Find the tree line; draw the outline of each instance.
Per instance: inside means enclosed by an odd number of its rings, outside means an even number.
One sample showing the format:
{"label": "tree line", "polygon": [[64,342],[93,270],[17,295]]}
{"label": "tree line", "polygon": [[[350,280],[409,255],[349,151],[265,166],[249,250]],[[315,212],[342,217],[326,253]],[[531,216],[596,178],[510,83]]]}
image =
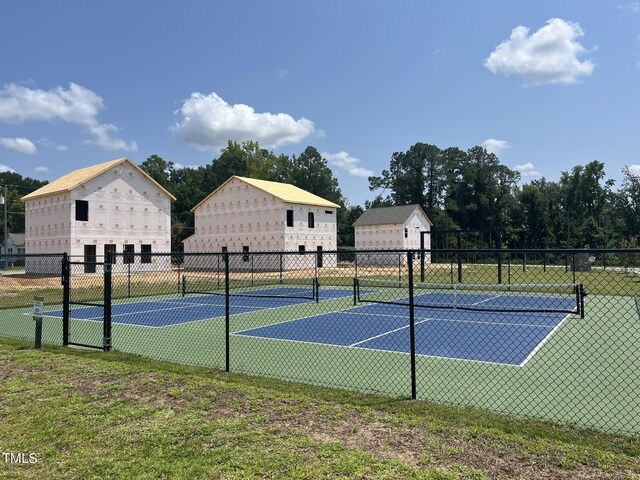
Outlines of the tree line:
{"label": "tree line", "polygon": [[620,187],[615,189],[615,180],[607,178],[604,163],[595,160],[562,172],[557,182],[543,178],[520,184],[520,173],[501,164],[496,155],[479,146],[464,151],[456,147],[441,149],[433,145],[418,143],[405,152],[396,152],[391,157],[389,169],[383,170],[381,175],[369,177],[370,190],[382,190],[368,206],[420,204],[433,221],[435,229],[496,230],[501,232],[503,242],[511,248],[596,248],[636,246],[640,228],[640,178],[624,167]]}
{"label": "tree line", "polygon": [[[405,151],[391,154],[389,168],[367,180],[375,198],[365,202],[364,208],[419,204],[430,217],[436,230],[500,230],[504,245],[513,248],[560,248],[635,247],[640,230],[640,179],[627,166],[622,172],[622,182],[616,190],[615,180],[607,178],[604,163],[595,160],[562,172],[557,182],[543,178],[521,183],[520,173],[500,163],[496,155],[479,146],[466,150],[454,147],[444,149],[425,143],[417,143]],[[181,168],[157,155],[151,155],[139,166],[177,198],[172,207],[172,249],[182,251],[182,241],[194,232],[194,218],[190,210],[232,175],[289,183],[341,205],[338,216],[338,246],[353,246],[354,238],[352,224],[364,211],[362,206],[348,204],[326,159],[311,145],[298,155],[275,154],[252,141],[240,143],[230,141],[217,157],[205,166]],[[9,229],[13,232],[24,232],[24,206],[18,198],[46,183],[11,172],[0,172],[0,185],[9,185]],[[480,243],[464,246],[489,247],[488,237],[481,237]]]}

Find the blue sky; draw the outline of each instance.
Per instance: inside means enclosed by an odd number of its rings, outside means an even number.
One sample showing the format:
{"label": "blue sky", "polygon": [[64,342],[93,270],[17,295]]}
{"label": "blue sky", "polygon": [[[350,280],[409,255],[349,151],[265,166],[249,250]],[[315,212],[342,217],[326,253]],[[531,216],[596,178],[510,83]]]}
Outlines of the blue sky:
{"label": "blue sky", "polygon": [[51,180],[77,168],[125,156],[139,164],[154,153],[183,166],[207,165],[230,140],[254,139],[277,153],[298,154],[311,144],[326,156],[350,204],[361,204],[375,195],[368,188],[367,176],[388,167],[391,154],[419,142],[466,149],[481,144],[497,154],[503,164],[521,171],[524,182],[542,176],[557,181],[561,171],[596,159],[605,163],[608,177],[618,179],[624,165],[640,175],[640,3],[636,1],[461,1],[219,1],[65,1],[4,0],[0,7],[0,171],[13,170],[25,176]]}

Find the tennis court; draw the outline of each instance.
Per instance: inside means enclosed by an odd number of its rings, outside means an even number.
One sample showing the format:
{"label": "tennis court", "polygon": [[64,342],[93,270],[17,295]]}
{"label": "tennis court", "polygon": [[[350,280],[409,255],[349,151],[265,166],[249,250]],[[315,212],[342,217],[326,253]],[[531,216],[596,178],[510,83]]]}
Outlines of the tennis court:
{"label": "tennis court", "polygon": [[[418,295],[412,300],[416,307],[414,317],[416,354],[437,357],[510,365],[523,366],[570,316],[580,314],[580,308],[570,286],[568,295],[531,295],[520,292],[484,293],[450,293],[434,292]],[[384,289],[357,291],[357,300],[370,303],[343,310],[236,332],[235,335],[393,352],[410,353],[409,298],[393,298]]]}
{"label": "tennis court", "polygon": [[[225,283],[214,277],[199,275],[184,275],[182,282],[182,294],[177,297],[155,298],[116,304],[112,304],[111,319],[112,324],[136,325],[140,327],[159,328],[202,321],[226,316]],[[298,279],[275,280],[230,279],[229,289],[232,297],[229,308],[229,314],[233,315],[291,306],[304,303],[320,301],[320,292],[316,278],[296,278]],[[70,320],[102,322],[104,313],[102,306],[93,306],[71,305],[69,316]],[[344,288],[322,288],[322,300],[338,299],[352,296],[352,291]],[[63,318],[63,310],[45,311],[45,316],[51,318]]]}

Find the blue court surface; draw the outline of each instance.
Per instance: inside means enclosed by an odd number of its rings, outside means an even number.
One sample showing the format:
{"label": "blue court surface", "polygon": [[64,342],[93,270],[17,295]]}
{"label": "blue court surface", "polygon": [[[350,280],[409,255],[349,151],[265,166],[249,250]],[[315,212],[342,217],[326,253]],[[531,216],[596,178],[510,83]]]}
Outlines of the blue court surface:
{"label": "blue court surface", "polygon": [[[415,347],[418,355],[519,366],[524,365],[570,314],[562,312],[512,312],[478,311],[432,308],[415,308]],[[410,353],[409,308],[403,305],[369,304],[344,310],[237,332],[235,335],[384,351]],[[539,309],[544,307],[557,308],[559,304],[570,311],[576,300],[565,298],[531,296],[531,309]],[[480,302],[486,303],[496,296],[486,296],[467,299],[464,303],[470,305]]]}
{"label": "blue court surface", "polygon": [[[205,320],[225,316],[225,297],[221,295],[188,295],[184,297],[158,300],[158,299],[126,303],[112,303],[112,324],[122,324],[156,328]],[[288,298],[283,296],[278,297],[274,295],[283,295],[283,288],[252,290],[250,294],[273,295],[275,297],[254,297],[232,296],[230,304],[230,315],[240,314],[313,302],[309,299]],[[78,306],[70,305],[70,320],[103,321],[103,308],[91,306]],[[322,290],[321,300],[325,300],[349,297],[353,296],[352,289],[326,288]],[[55,318],[62,318],[64,312],[58,311],[45,312],[45,316]]]}

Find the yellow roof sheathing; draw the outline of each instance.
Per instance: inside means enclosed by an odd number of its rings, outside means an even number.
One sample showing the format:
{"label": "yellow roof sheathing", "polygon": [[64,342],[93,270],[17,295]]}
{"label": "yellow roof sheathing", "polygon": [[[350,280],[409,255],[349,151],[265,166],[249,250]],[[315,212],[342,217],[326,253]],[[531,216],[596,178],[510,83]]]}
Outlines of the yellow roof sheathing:
{"label": "yellow roof sheathing", "polygon": [[76,188],[94,178],[126,162],[135,168],[173,200],[176,198],[160,185],[151,177],[126,157],[87,167],[73,171],[30,193],[22,198],[23,201],[59,193],[68,192]]}
{"label": "yellow roof sheathing", "polygon": [[253,186],[288,203],[302,204],[309,205],[333,208],[340,208],[340,205],[334,203],[291,184],[248,178],[249,177],[232,176],[204,199],[191,210],[193,212],[221,189],[229,182],[233,179],[237,179],[243,182]]}

